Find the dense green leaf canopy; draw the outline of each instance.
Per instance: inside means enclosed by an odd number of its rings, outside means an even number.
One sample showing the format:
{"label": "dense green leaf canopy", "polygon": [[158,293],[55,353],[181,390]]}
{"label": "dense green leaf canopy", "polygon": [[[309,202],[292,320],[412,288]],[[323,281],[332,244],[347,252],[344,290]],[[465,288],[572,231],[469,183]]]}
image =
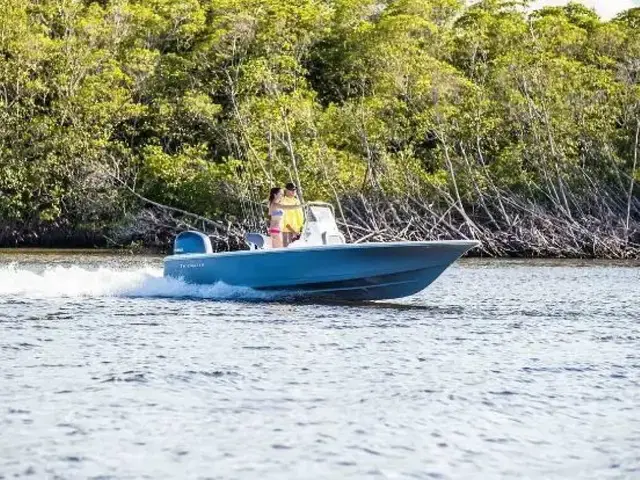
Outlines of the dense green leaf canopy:
{"label": "dense green leaf canopy", "polygon": [[[218,220],[233,217],[254,224],[263,218],[262,203],[270,187],[292,180],[301,184],[305,197],[339,202],[360,199],[426,207],[435,216],[448,214],[449,234],[481,237],[488,232],[516,231],[518,218],[541,209],[557,217],[595,219],[625,243],[637,238],[638,210],[638,131],[640,127],[640,9],[630,10],[607,22],[579,2],[530,12],[527,1],[485,0],[468,5],[460,0],[6,0],[0,12],[0,225],[27,226],[56,225],[105,231],[131,220],[145,205],[132,192],[155,202]],[[409,224],[413,210],[406,210],[395,220]],[[341,221],[356,224],[353,209]],[[399,228],[394,234],[405,239],[411,230]]]}

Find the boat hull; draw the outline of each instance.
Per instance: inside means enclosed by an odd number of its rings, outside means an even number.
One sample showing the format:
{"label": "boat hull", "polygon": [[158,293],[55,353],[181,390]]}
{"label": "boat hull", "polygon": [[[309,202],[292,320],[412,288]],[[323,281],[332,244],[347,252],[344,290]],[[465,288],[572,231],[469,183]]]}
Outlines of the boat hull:
{"label": "boat hull", "polygon": [[203,285],[221,282],[229,285],[274,292],[274,296],[290,296],[354,301],[392,299],[412,295],[426,288],[448,267],[469,249],[477,245],[475,241],[445,241],[441,242],[406,242],[349,244],[283,249],[244,251],[203,254],[174,255],[164,258],[164,276],[182,279],[188,283]]}

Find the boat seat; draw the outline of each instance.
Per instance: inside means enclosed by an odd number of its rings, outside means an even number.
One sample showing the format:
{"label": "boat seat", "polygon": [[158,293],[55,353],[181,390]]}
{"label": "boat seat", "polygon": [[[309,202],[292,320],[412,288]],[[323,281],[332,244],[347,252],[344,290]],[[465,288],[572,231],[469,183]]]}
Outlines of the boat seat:
{"label": "boat seat", "polygon": [[270,238],[262,234],[258,233],[247,233],[245,236],[245,240],[248,245],[250,250],[253,250],[269,248],[271,247],[271,243]]}
{"label": "boat seat", "polygon": [[328,232],[326,231],[322,233],[322,241],[324,245],[345,244],[346,242],[344,237],[341,233],[337,232]]}

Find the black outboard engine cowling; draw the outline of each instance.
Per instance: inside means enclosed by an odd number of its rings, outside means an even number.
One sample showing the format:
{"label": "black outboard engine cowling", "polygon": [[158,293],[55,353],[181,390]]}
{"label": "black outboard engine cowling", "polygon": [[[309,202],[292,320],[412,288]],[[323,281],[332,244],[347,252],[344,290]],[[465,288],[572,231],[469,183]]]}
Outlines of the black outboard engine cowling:
{"label": "black outboard engine cowling", "polygon": [[206,254],[213,253],[210,238],[206,235],[202,233],[194,231],[187,231],[179,234],[175,239],[173,253],[176,254],[200,254],[204,253]]}

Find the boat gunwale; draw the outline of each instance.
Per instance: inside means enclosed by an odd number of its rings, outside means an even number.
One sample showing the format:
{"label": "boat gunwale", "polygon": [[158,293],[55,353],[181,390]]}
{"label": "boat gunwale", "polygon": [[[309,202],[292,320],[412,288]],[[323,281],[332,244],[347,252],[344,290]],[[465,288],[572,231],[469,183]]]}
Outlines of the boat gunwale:
{"label": "boat gunwale", "polygon": [[373,249],[407,246],[421,247],[434,246],[464,246],[469,247],[461,255],[472,248],[479,246],[481,242],[474,240],[434,240],[432,241],[407,241],[385,242],[367,242],[359,244],[348,244],[350,243],[326,245],[316,245],[303,247],[267,249],[243,250],[206,253],[178,254],[174,254],[164,257],[163,262],[191,259],[216,258],[232,256],[260,255],[277,254],[285,254],[291,252],[310,252],[330,250],[375,248]]}

